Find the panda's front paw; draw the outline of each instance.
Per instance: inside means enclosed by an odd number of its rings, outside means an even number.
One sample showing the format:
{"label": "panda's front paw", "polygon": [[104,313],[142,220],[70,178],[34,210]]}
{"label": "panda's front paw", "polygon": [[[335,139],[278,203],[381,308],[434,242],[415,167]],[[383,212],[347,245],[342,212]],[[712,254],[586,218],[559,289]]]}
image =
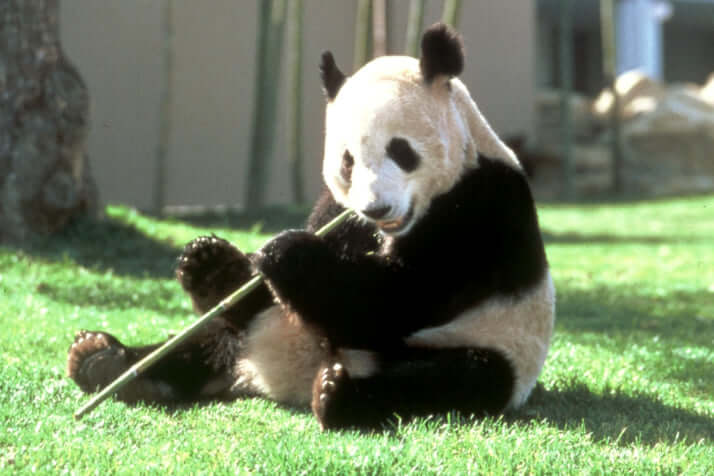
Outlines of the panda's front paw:
{"label": "panda's front paw", "polygon": [[215,292],[229,280],[229,286],[233,286],[250,278],[250,263],[248,259],[241,251],[224,239],[212,235],[198,237],[187,244],[178,259],[176,274],[177,279],[183,288],[191,294],[204,295]]}
{"label": "panda's front paw", "polygon": [[75,339],[68,352],[67,375],[86,393],[91,393],[99,390],[109,384],[129,367],[129,362],[126,348],[115,338],[108,333],[82,330],[75,335]]}
{"label": "panda's front paw", "polygon": [[191,297],[196,311],[200,314],[205,313],[251,277],[252,271],[250,259],[234,246],[224,239],[212,235],[199,237],[188,243],[179,257],[175,273],[177,279],[183,288]]}
{"label": "panda's front paw", "polygon": [[262,274],[273,286],[281,289],[285,287],[292,289],[299,286],[307,280],[312,280],[320,270],[324,270],[330,258],[329,251],[323,240],[306,231],[298,230],[289,230],[280,233],[260,249],[253,258],[253,262],[258,272]]}

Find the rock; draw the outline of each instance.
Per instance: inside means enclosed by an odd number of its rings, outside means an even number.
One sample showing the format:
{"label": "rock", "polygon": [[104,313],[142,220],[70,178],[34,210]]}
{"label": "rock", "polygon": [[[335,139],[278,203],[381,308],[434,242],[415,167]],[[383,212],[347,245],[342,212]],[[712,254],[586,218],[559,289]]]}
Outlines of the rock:
{"label": "rock", "polygon": [[[616,89],[618,93],[622,118],[629,119],[641,114],[650,112],[656,108],[657,103],[665,94],[665,89],[661,84],[645,75],[641,71],[634,70],[621,74],[616,81]],[[602,122],[609,122],[614,101],[611,89],[605,89],[598,96],[592,104],[592,114],[595,120]]]}

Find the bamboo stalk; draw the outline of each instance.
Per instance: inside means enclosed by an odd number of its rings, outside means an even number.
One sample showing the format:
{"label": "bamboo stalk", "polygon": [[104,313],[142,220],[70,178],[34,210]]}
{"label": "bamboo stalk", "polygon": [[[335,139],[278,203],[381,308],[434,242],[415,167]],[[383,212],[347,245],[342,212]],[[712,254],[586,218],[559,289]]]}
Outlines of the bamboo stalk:
{"label": "bamboo stalk", "polygon": [[444,4],[443,11],[442,21],[447,24],[455,28],[458,28],[460,17],[460,13],[462,4],[461,0],[446,0]]}
{"label": "bamboo stalk", "polygon": [[[106,399],[127,384],[139,376],[151,366],[177,347],[206,323],[237,303],[261,284],[264,279],[260,274],[252,278],[189,326],[163,344],[131,367],[76,411],[73,415],[75,419],[79,419],[95,408]],[[347,209],[317,231],[314,235],[322,237],[339,225],[352,214],[351,210]]]}
{"label": "bamboo stalk", "polygon": [[354,68],[356,71],[367,62],[370,56],[370,35],[371,19],[370,15],[372,4],[372,0],[359,0],[357,4],[357,9],[355,29],[354,56],[353,54]]}
{"label": "bamboo stalk", "polygon": [[164,0],[162,7],[161,19],[162,25],[162,58],[163,82],[160,96],[159,113],[159,138],[157,146],[154,179],[153,207],[157,216],[162,216],[166,202],[167,168],[167,158],[170,145],[172,107],[174,92],[174,37],[173,14],[173,0]]}
{"label": "bamboo stalk", "polygon": [[303,82],[302,78],[303,72],[302,68],[303,60],[303,0],[291,0],[289,4],[288,19],[289,48],[288,55],[288,116],[289,120],[288,135],[290,172],[293,188],[293,198],[296,203],[305,203],[304,179],[303,172],[304,165],[303,148],[303,122],[302,118],[303,104]]}
{"label": "bamboo stalk", "polygon": [[570,104],[573,86],[573,56],[572,52],[573,38],[572,24],[573,20],[572,16],[573,12],[571,0],[560,0],[559,33],[559,59],[560,95],[560,117],[562,137],[562,167],[561,174],[563,183],[562,192],[563,198],[570,200],[575,199],[575,169],[574,146],[574,131],[572,113]]}
{"label": "bamboo stalk", "polygon": [[409,9],[405,52],[407,56],[418,57],[419,53],[419,43],[421,36],[424,14],[425,4],[425,0],[411,0]]}
{"label": "bamboo stalk", "polygon": [[621,100],[616,86],[617,76],[616,60],[617,56],[617,44],[615,24],[615,0],[600,0],[600,20],[603,57],[603,70],[607,86],[611,91],[613,99],[609,120],[612,133],[611,151],[612,157],[613,181],[613,193],[618,194],[623,192],[622,166],[624,159],[624,153],[621,122],[620,117]]}
{"label": "bamboo stalk", "polygon": [[372,56],[375,58],[387,55],[388,44],[387,9],[386,0],[373,0],[372,7],[372,43],[373,47]]}
{"label": "bamboo stalk", "polygon": [[282,52],[286,7],[286,0],[265,0],[260,3],[260,24],[258,30],[258,43],[256,51],[256,69],[252,134],[245,198],[245,208],[250,209],[260,208],[264,205],[273,151],[275,140],[278,88],[281,78]]}

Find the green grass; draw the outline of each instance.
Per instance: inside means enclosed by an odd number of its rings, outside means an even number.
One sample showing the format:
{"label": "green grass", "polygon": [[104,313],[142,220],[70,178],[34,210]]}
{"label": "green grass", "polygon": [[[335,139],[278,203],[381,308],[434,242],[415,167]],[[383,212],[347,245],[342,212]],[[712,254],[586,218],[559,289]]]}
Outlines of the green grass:
{"label": "green grass", "polygon": [[[353,432],[321,433],[311,415],[257,399],[171,410],[106,402],[78,423],[70,416],[86,398],[64,375],[66,351],[77,328],[106,329],[133,345],[163,338],[169,332],[181,329],[194,319],[187,300],[171,277],[173,262],[182,244],[199,234],[216,232],[251,250],[259,246],[268,236],[230,217],[211,217],[186,223],[148,218],[126,208],[110,207],[104,223],[78,223],[58,239],[0,248],[0,444],[0,473],[104,474],[227,473],[250,474],[346,474],[657,473],[714,474],[714,196],[628,204],[541,206],[540,214],[559,297],[556,336],[539,385],[526,407],[498,419],[474,420],[456,415],[417,420],[372,435]],[[281,223],[272,223],[266,228],[279,230]],[[293,225],[291,214],[283,225]]]}

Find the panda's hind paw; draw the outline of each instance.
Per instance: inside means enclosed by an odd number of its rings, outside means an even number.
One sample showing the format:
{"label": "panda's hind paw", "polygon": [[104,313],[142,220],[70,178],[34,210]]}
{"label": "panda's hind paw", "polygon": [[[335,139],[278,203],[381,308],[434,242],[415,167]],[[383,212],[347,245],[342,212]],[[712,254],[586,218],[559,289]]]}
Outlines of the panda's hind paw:
{"label": "panda's hind paw", "polygon": [[129,367],[127,349],[115,338],[109,334],[101,332],[82,330],[75,335],[75,339],[68,352],[67,375],[86,393],[96,392],[110,383]]}
{"label": "panda's hind paw", "polygon": [[348,426],[346,417],[350,415],[350,408],[345,404],[345,397],[349,395],[352,382],[344,366],[338,362],[333,362],[322,368],[318,373],[313,383],[312,410],[320,425],[323,430]]}

